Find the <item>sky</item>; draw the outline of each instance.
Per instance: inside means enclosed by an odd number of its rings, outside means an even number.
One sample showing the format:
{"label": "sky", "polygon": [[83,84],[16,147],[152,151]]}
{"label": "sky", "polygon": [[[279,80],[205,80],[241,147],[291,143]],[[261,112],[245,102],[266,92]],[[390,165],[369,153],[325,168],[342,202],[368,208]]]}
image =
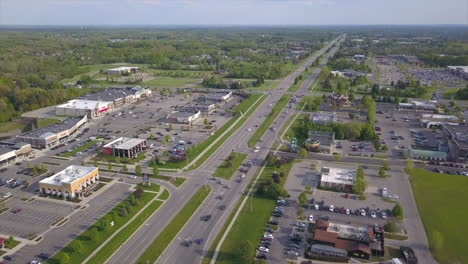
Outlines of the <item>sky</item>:
{"label": "sky", "polygon": [[0,25],[7,25],[330,25],[395,24],[461,24],[468,25],[468,0],[463,0],[0,0]]}

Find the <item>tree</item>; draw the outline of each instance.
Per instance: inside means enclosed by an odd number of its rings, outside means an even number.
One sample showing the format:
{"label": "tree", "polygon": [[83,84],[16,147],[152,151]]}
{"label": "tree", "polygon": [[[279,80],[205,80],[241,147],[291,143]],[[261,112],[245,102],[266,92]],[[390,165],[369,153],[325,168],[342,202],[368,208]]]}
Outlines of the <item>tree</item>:
{"label": "tree", "polygon": [[108,170],[112,170],[112,168],[113,168],[111,163],[109,161],[108,166],[107,170],[108,168]]}
{"label": "tree", "polygon": [[97,228],[92,228],[89,232],[89,234],[88,239],[92,241],[97,241],[99,237],[99,232]]}
{"label": "tree", "polygon": [[385,168],[383,167],[382,166],[379,170],[379,174],[378,172],[379,177],[385,177],[386,176],[385,173]]}
{"label": "tree", "polygon": [[399,203],[395,204],[395,205],[392,210],[392,214],[394,215],[397,220],[402,220],[403,218],[403,209]]}
{"label": "tree", "polygon": [[111,228],[111,220],[107,218],[102,218],[102,219],[98,221],[98,225],[97,225],[99,230],[102,231],[109,232]]}
{"label": "tree", "polygon": [[122,171],[127,172],[128,170],[128,168],[126,164],[123,164]]}
{"label": "tree", "polygon": [[93,162],[93,166],[96,167],[98,167],[98,163],[97,160],[94,160]]}
{"label": "tree", "polygon": [[143,195],[144,191],[141,187],[140,187],[136,189],[133,194],[136,199],[141,199]]}
{"label": "tree", "polygon": [[309,191],[313,188],[309,185],[308,185],[304,187],[306,188],[305,189],[308,191]]}
{"label": "tree", "polygon": [[266,161],[267,159],[267,165],[270,166],[274,166],[276,162],[277,158],[276,156],[271,153],[270,152],[267,156]]}
{"label": "tree", "polygon": [[266,195],[270,198],[274,200],[276,200],[280,197],[284,197],[287,196],[287,191],[280,185],[276,183],[274,183],[270,185],[266,191]]}
{"label": "tree", "polygon": [[254,248],[250,242],[251,241],[245,241],[240,245],[239,250],[240,255],[244,262],[245,263],[250,263],[252,260],[254,253]]}
{"label": "tree", "polygon": [[209,121],[206,117],[204,120],[204,124],[207,129],[209,126]]}
{"label": "tree", "polygon": [[153,169],[153,177],[155,177],[156,178],[159,174],[159,170],[157,166],[154,166]]}
{"label": "tree", "polygon": [[82,253],[83,247],[83,246],[80,240],[76,240],[72,242],[74,242],[72,245],[73,251],[78,253]]}
{"label": "tree", "polygon": [[150,140],[154,140],[155,136],[154,138],[154,134],[150,133],[152,134],[150,134],[148,139]]}
{"label": "tree", "polygon": [[299,196],[298,197],[298,201],[301,206],[304,206],[307,202],[307,194],[306,196],[305,192],[301,192]]}
{"label": "tree", "polygon": [[165,137],[165,141],[169,141],[171,138],[171,136],[170,135],[166,135]]}
{"label": "tree", "polygon": [[127,216],[128,215],[128,211],[127,207],[122,207],[120,212],[120,216],[123,217]]}
{"label": "tree", "polygon": [[39,170],[38,165],[34,165],[33,170],[32,168],[32,172],[34,175],[38,175],[39,174]]}
{"label": "tree", "polygon": [[389,160],[388,162],[387,160],[383,162],[382,167],[385,168],[383,169],[387,171],[390,170],[390,165]]}
{"label": "tree", "polygon": [[141,165],[136,165],[135,168],[135,172],[137,176],[141,176],[142,170],[142,169]]}
{"label": "tree", "polygon": [[307,150],[303,148],[301,148],[298,154],[303,158],[307,158],[308,154]]}
{"label": "tree", "polygon": [[43,164],[42,163],[40,169],[41,173],[45,173],[47,171],[47,167]]}
{"label": "tree", "polygon": [[398,232],[398,227],[396,223],[394,222],[387,222],[384,226],[384,230],[387,232],[395,233]]}

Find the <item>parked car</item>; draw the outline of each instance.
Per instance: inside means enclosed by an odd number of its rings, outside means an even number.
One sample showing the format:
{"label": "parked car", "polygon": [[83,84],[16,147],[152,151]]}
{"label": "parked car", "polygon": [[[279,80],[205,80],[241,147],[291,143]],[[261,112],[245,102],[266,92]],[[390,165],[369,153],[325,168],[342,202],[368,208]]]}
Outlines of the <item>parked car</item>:
{"label": "parked car", "polygon": [[313,215],[309,215],[308,217],[308,221],[312,222],[313,220],[314,222],[314,216]]}

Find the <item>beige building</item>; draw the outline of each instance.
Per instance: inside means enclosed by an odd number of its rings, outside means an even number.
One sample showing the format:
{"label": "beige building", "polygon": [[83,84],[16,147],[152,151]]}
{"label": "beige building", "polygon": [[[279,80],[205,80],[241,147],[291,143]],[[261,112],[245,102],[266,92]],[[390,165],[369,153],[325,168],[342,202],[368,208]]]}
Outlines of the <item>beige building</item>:
{"label": "beige building", "polygon": [[39,182],[40,190],[43,195],[49,195],[68,198],[69,197],[73,198],[78,195],[79,196],[89,187],[95,184],[99,179],[99,173],[98,168],[94,167],[87,167],[83,166],[71,165],[64,170],[50,177],[44,179]]}

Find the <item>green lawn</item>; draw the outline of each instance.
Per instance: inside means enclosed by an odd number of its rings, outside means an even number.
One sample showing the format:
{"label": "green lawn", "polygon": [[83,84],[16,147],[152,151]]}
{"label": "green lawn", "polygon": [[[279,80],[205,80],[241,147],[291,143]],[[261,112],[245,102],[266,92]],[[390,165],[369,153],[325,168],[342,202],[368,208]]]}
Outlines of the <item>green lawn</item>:
{"label": "green lawn", "polygon": [[[265,80],[263,84],[257,87],[253,87],[251,86],[244,89],[242,90],[260,91],[274,90],[280,84],[280,80]],[[240,79],[240,81],[245,81],[244,79]],[[249,81],[254,81],[253,79]]]}
{"label": "green lawn", "polygon": [[445,99],[451,100],[455,98],[456,92],[461,88],[451,88],[446,90],[442,93],[442,97]]}
{"label": "green lawn", "polygon": [[39,119],[38,122],[38,127],[40,128],[44,127],[57,123],[61,122],[63,120],[55,119]]}
{"label": "green lawn", "polygon": [[92,140],[84,145],[73,150],[62,155],[64,157],[70,157],[76,154],[76,153],[88,148],[89,147],[97,143],[99,141],[95,140]]}
{"label": "green lawn", "polygon": [[308,77],[308,75],[304,74],[302,74],[302,79],[300,80],[295,84],[291,85],[288,89],[289,92],[296,92],[301,87],[303,83]]}
{"label": "green lawn", "polygon": [[20,241],[15,240],[11,240],[11,241],[7,239],[5,242],[5,248],[12,249],[16,247],[16,246],[20,244]]}
{"label": "green lawn", "polygon": [[248,145],[250,147],[254,147],[258,141],[263,135],[267,130],[283,109],[291,99],[293,95],[283,95],[275,106],[274,105],[271,111],[271,112],[261,125],[258,128],[250,139],[249,138]]}
{"label": "green lawn", "polygon": [[168,199],[170,195],[168,190],[166,188],[157,198],[161,200],[166,200]]}
{"label": "green lawn", "polygon": [[[116,206],[95,223],[77,237],[50,259],[46,262],[55,264],[66,263],[81,263],[100,245],[111,235],[118,229],[127,222],[151,200],[155,197],[155,193],[144,192],[137,205],[128,207],[131,209],[126,216],[120,216],[123,207],[128,206],[128,198],[123,201]],[[114,226],[110,226],[110,221],[114,221]],[[93,236],[94,229],[96,231]]]}
{"label": "green lawn", "polygon": [[429,241],[433,255],[438,262],[442,264],[461,263],[468,263],[468,251],[466,250],[468,243],[468,229],[466,225],[468,217],[468,210],[466,210],[466,203],[468,200],[468,177],[464,176],[452,175],[435,173],[417,168],[410,170],[411,182],[417,204]]}
{"label": "green lawn", "polygon": [[150,216],[154,214],[159,207],[164,203],[160,201],[153,201],[145,210],[124,229],[115,236],[100,250],[96,253],[94,257],[87,262],[92,264],[99,263],[103,263],[122,245],[128,240],[131,236]]}
{"label": "green lawn", "polygon": [[[276,200],[253,194],[253,200],[246,203],[225,240],[220,250],[216,263],[219,264],[231,264],[244,263],[238,250],[245,241],[249,241],[254,247],[258,246],[260,239],[263,235],[265,226],[269,220],[272,212],[276,205]],[[293,162],[284,165],[280,168],[274,167],[266,167],[258,180],[257,185],[263,182],[267,182],[272,180],[271,176],[275,170],[278,174],[282,172],[287,176],[281,178],[281,185],[285,182],[290,170],[294,163]],[[207,253],[211,255],[212,251]]]}
{"label": "green lawn", "polygon": [[159,192],[160,190],[160,185],[153,183],[152,182],[150,186],[149,186],[145,184],[141,183],[138,183],[137,186],[143,188],[145,190],[156,192]]}
{"label": "green lawn", "polygon": [[212,176],[226,179],[230,179],[234,173],[239,167],[247,156],[247,154],[242,153],[232,152],[226,160],[222,162],[220,166],[215,170]]}
{"label": "green lawn", "polygon": [[186,180],[185,178],[179,177],[175,177],[177,178],[172,178],[170,179],[170,183],[177,187],[181,186]]}
{"label": "green lawn", "polygon": [[18,130],[23,130],[26,126],[27,125],[23,124],[12,121],[13,122],[10,122],[0,123],[0,133],[4,133],[13,131]]}
{"label": "green lawn", "polygon": [[165,87],[171,88],[175,88],[185,86],[185,85],[197,82],[201,82],[201,78],[180,78],[162,77],[158,77],[151,80],[141,83],[146,86],[159,87],[157,88],[162,87],[167,88]]}
{"label": "green lawn", "polygon": [[164,251],[167,247],[180,231],[186,223],[189,220],[211,191],[211,187],[208,185],[204,185],[198,190],[188,202],[181,210],[172,220],[151,244],[145,251],[142,256],[138,259],[137,263],[139,264],[154,263]]}

